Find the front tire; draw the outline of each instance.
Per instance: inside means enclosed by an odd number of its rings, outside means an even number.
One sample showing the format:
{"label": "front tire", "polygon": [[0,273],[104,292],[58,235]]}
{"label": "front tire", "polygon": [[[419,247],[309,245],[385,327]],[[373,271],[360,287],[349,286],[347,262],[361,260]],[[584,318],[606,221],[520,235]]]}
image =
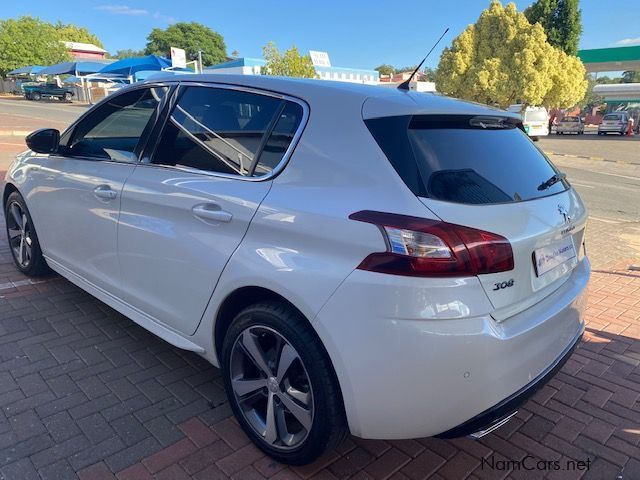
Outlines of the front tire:
{"label": "front tire", "polygon": [[47,274],[50,270],[42,253],[36,231],[31,217],[22,196],[17,192],[12,192],[6,200],[5,213],[6,231],[11,253],[15,264],[20,271],[28,276],[35,277]]}
{"label": "front tire", "polygon": [[37,101],[41,100],[41,95],[42,94],[35,92],[31,94],[31,99],[35,101]]}
{"label": "front tire", "polygon": [[336,376],[326,351],[308,323],[296,310],[283,302],[267,302],[247,307],[235,317],[224,338],[222,350],[222,370],[226,390],[232,409],[242,428],[252,441],[264,452],[280,462],[295,465],[310,463],[338,445],[346,435],[346,424],[342,399]]}

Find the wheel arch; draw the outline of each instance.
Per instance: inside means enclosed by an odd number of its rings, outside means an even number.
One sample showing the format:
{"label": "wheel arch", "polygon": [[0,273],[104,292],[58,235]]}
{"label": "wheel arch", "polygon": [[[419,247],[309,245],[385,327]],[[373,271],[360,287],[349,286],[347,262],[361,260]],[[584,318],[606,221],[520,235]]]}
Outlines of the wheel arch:
{"label": "wheel arch", "polygon": [[16,186],[11,183],[7,182],[5,186],[3,192],[2,198],[2,202],[3,212],[5,208],[7,200],[10,195],[15,192],[19,192]]}
{"label": "wheel arch", "polygon": [[240,311],[249,306],[268,301],[276,301],[284,303],[288,306],[296,311],[300,316],[306,320],[310,328],[316,333],[307,317],[303,314],[301,310],[283,296],[268,288],[257,286],[247,286],[238,288],[227,295],[220,305],[215,316],[214,331],[214,343],[217,357],[220,364],[220,353],[222,350],[222,343],[225,335],[234,318]]}
{"label": "wheel arch", "polygon": [[335,380],[340,396],[343,412],[346,416],[344,409],[344,396],[342,390],[342,386],[332,358],[320,336],[307,316],[289,300],[280,294],[267,288],[258,286],[245,286],[236,289],[227,295],[218,308],[213,329],[215,354],[218,364],[222,369],[222,361],[221,357],[222,345],[225,335],[235,317],[240,311],[249,306],[270,301],[282,302],[300,315],[300,318],[304,319],[310,331],[315,338],[326,357],[332,370],[331,374]]}

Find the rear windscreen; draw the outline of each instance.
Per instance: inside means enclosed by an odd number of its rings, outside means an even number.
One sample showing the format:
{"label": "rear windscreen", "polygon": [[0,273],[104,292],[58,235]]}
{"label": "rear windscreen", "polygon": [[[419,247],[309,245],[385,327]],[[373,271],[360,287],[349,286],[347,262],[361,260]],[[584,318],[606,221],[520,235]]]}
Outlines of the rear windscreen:
{"label": "rear windscreen", "polygon": [[407,186],[417,195],[456,203],[473,204],[509,203],[534,199],[561,192],[569,188],[565,180],[553,181],[553,177],[559,173],[513,120],[485,121],[483,117],[451,116],[400,116],[366,120],[366,124],[379,145]]}
{"label": "rear windscreen", "polygon": [[544,122],[548,121],[548,113],[544,110],[527,110],[524,114],[524,120],[528,122]]}

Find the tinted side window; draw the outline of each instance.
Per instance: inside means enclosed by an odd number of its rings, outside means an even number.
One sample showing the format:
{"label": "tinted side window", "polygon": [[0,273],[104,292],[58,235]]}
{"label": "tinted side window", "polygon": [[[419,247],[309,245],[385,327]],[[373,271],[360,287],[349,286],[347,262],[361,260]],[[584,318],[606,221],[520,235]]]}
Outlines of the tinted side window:
{"label": "tinted side window", "polygon": [[141,137],[154,115],[161,100],[169,89],[165,87],[152,88],[138,89],[117,96],[100,106],[82,121],[75,129],[68,153],[73,156],[129,162],[136,161],[135,151]]}
{"label": "tinted side window", "polygon": [[292,102],[287,102],[278,119],[258,159],[254,174],[256,177],[270,173],[280,162],[289,147],[298,128],[301,122],[303,114],[303,110],[300,105]]}
{"label": "tinted side window", "polygon": [[[202,87],[188,87],[179,99],[168,120],[151,163],[193,168],[205,171],[246,176],[260,176],[269,172],[279,161],[264,152],[279,151],[282,147],[277,144],[277,131],[286,137],[291,127],[287,123],[294,115],[288,106],[290,102],[273,97],[242,91]],[[293,128],[294,133],[299,123],[299,118]]]}

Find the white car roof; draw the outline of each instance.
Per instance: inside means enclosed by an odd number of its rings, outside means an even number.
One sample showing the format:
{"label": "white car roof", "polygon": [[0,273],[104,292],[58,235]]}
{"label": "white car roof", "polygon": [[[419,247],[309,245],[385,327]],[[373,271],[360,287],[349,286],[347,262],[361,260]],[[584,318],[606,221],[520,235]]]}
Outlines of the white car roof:
{"label": "white car roof", "polygon": [[380,86],[334,81],[260,75],[194,74],[185,75],[169,75],[165,78],[156,78],[144,83],[156,83],[161,81],[229,84],[265,90],[288,95],[305,100],[312,106],[316,102],[332,101],[330,97],[347,95],[362,101],[362,117],[366,119],[384,116],[428,114],[498,115],[519,118],[519,115],[476,103],[464,101],[438,94],[401,90]]}

